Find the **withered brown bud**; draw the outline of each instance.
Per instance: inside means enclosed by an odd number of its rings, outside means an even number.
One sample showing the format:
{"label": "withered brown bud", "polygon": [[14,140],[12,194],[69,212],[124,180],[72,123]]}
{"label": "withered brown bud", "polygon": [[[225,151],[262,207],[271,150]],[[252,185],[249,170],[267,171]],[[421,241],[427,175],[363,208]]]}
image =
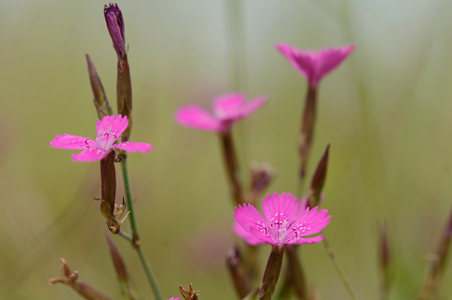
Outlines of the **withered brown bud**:
{"label": "withered brown bud", "polygon": [[190,283],[188,286],[188,290],[181,286],[179,286],[179,290],[182,296],[185,300],[198,300],[198,298],[199,292],[193,290],[192,286]]}
{"label": "withered brown bud", "polygon": [[76,291],[79,295],[85,299],[90,300],[111,300],[111,298],[105,295],[91,286],[84,282],[78,280],[78,271],[72,271],[68,265],[64,258],[61,258],[61,263],[60,270],[64,277],[51,278],[49,281],[50,284],[54,284],[59,283],[65,284],[69,286]]}

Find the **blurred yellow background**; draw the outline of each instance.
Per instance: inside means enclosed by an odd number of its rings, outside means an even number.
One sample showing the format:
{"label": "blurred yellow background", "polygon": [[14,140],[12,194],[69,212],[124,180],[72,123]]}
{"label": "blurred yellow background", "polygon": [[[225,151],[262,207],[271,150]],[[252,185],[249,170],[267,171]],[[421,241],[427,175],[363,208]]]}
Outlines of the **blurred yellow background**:
{"label": "blurred yellow background", "polygon": [[[245,49],[238,57],[243,62],[240,85],[249,98],[264,94],[271,99],[263,108],[233,127],[243,176],[247,180],[247,166],[254,161],[271,163],[277,171],[277,177],[267,192],[295,192],[297,181],[296,143],[306,82],[274,48],[276,42],[286,42],[300,48],[317,48],[355,43],[357,47],[352,55],[320,84],[318,121],[309,174],[328,143],[332,145],[323,206],[334,216],[325,232],[338,260],[360,299],[377,299],[379,285],[377,267],[377,222],[387,220],[393,248],[395,282],[390,299],[414,299],[425,276],[429,254],[435,250],[451,207],[452,131],[452,41],[451,0],[429,0],[329,0],[303,1],[241,0]],[[49,286],[46,280],[59,274],[59,257],[65,257],[81,278],[118,300],[120,295],[104,236],[106,228],[95,198],[100,196],[99,163],[72,163],[69,152],[50,148],[48,144],[55,134],[70,133],[94,138],[96,117],[84,54],[90,54],[113,105],[115,97],[116,58],[103,16],[104,1],[2,0],[0,15],[0,187],[2,199],[0,226],[0,299],[80,299],[73,291],[61,285]],[[155,148],[150,154],[130,154],[129,168],[138,222],[144,248],[165,296],[178,296],[177,285],[191,283],[201,294],[201,299],[231,299],[235,297],[224,263],[224,255],[234,240],[231,232],[232,210],[217,137],[213,134],[180,127],[172,118],[178,107],[190,103],[208,104],[215,96],[235,89],[232,68],[234,58],[230,32],[231,16],[229,11],[232,0],[119,1],[124,17],[134,96],[132,141],[151,142]],[[323,299],[349,299],[322,245],[304,246],[302,257],[310,284],[315,285]],[[153,298],[136,255],[129,245],[115,237],[132,274],[134,286],[143,300]],[[442,296],[452,295],[452,285],[443,284],[441,291]],[[263,269],[270,247],[265,246],[260,253]],[[452,274],[449,266],[442,282],[451,282]]]}

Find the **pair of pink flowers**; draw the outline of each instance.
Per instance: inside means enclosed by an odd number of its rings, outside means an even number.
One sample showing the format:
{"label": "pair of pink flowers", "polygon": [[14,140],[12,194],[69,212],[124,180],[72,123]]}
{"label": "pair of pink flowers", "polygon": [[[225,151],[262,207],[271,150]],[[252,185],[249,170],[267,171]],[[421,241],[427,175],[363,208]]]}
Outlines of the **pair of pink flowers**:
{"label": "pair of pink flowers", "polygon": [[[212,114],[197,105],[191,105],[183,107],[176,112],[176,119],[181,125],[198,129],[223,133],[228,131],[233,122],[245,117],[258,109],[266,102],[266,98],[261,96],[247,103],[243,94],[225,94],[216,99],[213,104],[212,110]],[[306,51],[297,49],[286,44],[277,44],[276,47],[302,75],[307,78],[310,86],[315,88],[321,79],[341,64],[354,49],[355,45],[348,45],[341,47],[334,47],[317,51]]]}

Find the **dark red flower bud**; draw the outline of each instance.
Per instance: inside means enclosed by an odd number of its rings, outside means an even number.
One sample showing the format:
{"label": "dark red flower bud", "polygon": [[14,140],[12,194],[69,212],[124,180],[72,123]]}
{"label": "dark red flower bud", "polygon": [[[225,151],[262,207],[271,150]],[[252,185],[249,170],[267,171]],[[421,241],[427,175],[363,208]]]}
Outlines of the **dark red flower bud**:
{"label": "dark red flower bud", "polygon": [[116,51],[118,56],[120,59],[124,58],[126,54],[125,43],[124,28],[124,24],[122,15],[121,11],[117,5],[110,3],[109,6],[105,5],[104,10],[104,14],[108,30],[112,39],[114,47]]}

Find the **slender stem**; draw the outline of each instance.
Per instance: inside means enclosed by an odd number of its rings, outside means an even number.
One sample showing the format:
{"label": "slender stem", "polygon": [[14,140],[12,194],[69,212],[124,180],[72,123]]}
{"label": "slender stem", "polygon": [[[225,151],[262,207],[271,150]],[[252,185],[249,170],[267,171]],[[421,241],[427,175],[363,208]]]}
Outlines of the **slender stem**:
{"label": "slender stem", "polygon": [[136,248],[137,252],[146,274],[146,276],[153,290],[155,299],[158,300],[163,300],[163,298],[160,292],[159,287],[150,267],[147,261],[141,246],[137,247]]}
{"label": "slender stem", "polygon": [[128,241],[128,242],[133,243],[133,239],[131,235],[121,230],[118,233],[118,235],[122,237]]}
{"label": "slender stem", "polygon": [[132,231],[132,236],[129,235],[121,231],[119,233],[120,235],[128,240],[136,251],[140,259],[140,261],[145,272],[147,279],[151,286],[154,296],[156,300],[163,300],[160,290],[149,265],[146,259],[143,251],[141,245],[138,232],[132,200],[131,192],[128,174],[127,163],[127,159],[125,155],[121,160],[122,174],[123,174],[124,186],[127,204],[130,212],[129,214],[131,231]]}
{"label": "slender stem", "polygon": [[227,131],[220,134],[221,143],[224,162],[227,173],[228,179],[232,193],[234,204],[237,206],[244,203],[242,188],[240,177],[238,162],[235,148],[230,130],[228,129]]}
{"label": "slender stem", "polygon": [[139,238],[137,226],[135,217],[135,213],[133,207],[131,192],[128,174],[127,163],[127,157],[123,156],[121,163],[123,177],[125,193],[127,203],[127,207],[128,207],[130,212],[129,214],[130,224],[132,232],[133,245],[139,242]]}
{"label": "slender stem", "polygon": [[337,272],[343,283],[343,284],[352,300],[356,300],[357,298],[354,292],[352,287],[338,263],[335,258],[335,256],[330,247],[328,242],[326,238],[323,241],[323,243],[324,247],[334,266]]}
{"label": "slender stem", "polygon": [[298,149],[300,160],[299,170],[299,174],[298,196],[302,196],[302,190],[304,182],[306,175],[306,170],[312,146],[313,142],[317,111],[317,96],[316,87],[309,85],[305,99],[305,103],[303,111],[298,143]]}
{"label": "slender stem", "polygon": [[230,274],[236,291],[240,299],[242,299],[248,295],[251,289],[250,287],[250,283],[246,275],[239,250],[237,246],[235,246],[226,254],[226,265],[228,269]]}

